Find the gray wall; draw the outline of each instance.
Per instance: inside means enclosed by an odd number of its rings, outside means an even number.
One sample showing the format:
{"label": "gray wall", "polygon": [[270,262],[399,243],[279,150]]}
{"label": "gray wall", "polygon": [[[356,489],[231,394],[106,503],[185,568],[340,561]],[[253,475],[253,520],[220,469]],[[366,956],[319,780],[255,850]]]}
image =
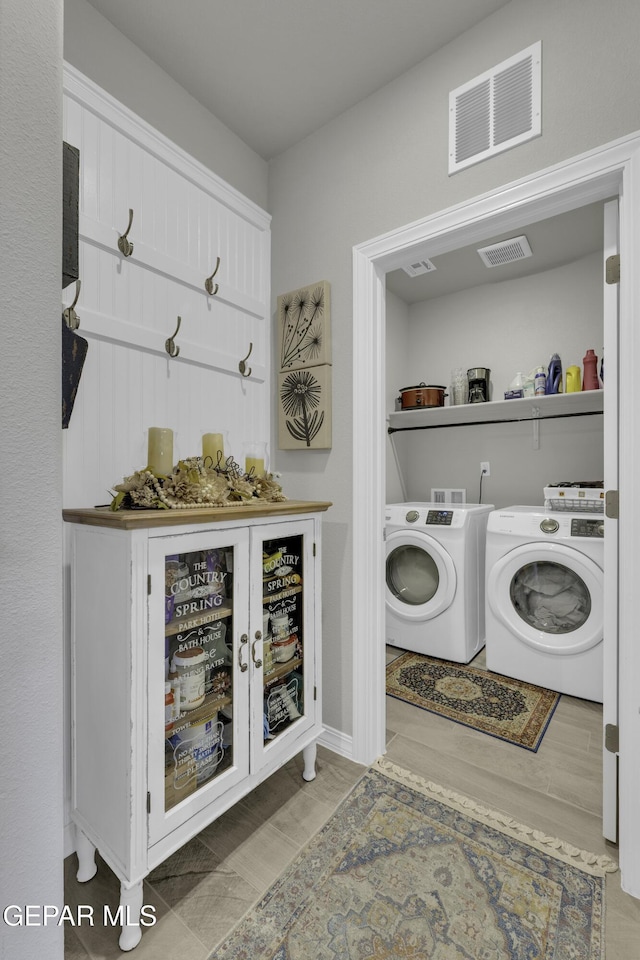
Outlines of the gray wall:
{"label": "gray wall", "polygon": [[[0,39],[1,84],[0,109],[1,150],[0,155],[0,314],[2,330],[2,366],[0,414],[2,438],[3,494],[0,500],[2,550],[0,593],[2,600],[3,658],[1,703],[3,776],[0,791],[0,888],[5,905],[63,904],[62,865],[62,594],[61,571],[61,403],[60,328],[61,319],[62,0],[2,0]],[[0,957],[15,960],[63,957],[63,929],[53,926],[13,927],[0,923]]]}
{"label": "gray wall", "polygon": [[[332,451],[274,452],[274,466],[283,473],[289,496],[335,501],[325,521],[325,717],[328,725],[351,734],[352,617],[351,576],[353,547],[351,543],[352,478],[359,466],[352,463],[352,249],[353,245],[639,129],[637,38],[640,27],[640,6],[636,0],[617,0],[613,6],[594,0],[515,0],[398,79],[270,162],[268,172],[268,201],[265,205],[264,163],[214,119],[202,108],[82,0],[66,0],[65,58],[224,178],[273,213],[272,289],[274,314],[277,295],[324,278],[331,282],[333,357],[333,444]],[[543,132],[540,138],[451,177],[447,174],[448,92],[539,39],[543,44]]]}
{"label": "gray wall", "polygon": [[[273,217],[272,294],[279,294],[322,278],[331,281],[332,301],[334,435],[332,451],[318,455],[312,452],[278,453],[277,464],[293,497],[331,499],[335,503],[326,520],[327,535],[324,619],[325,661],[324,707],[327,725],[351,733],[351,699],[344,693],[352,671],[352,605],[350,587],[353,545],[349,537],[352,508],[353,434],[351,407],[352,363],[352,246],[607,142],[640,128],[637,90],[640,77],[636,41],[640,31],[640,4],[635,0],[618,0],[611,6],[595,0],[515,0],[421,64],[270,162],[269,203]],[[538,40],[542,40],[543,70],[543,130],[542,137],[451,177],[447,175],[448,92]]]}
{"label": "gray wall", "polygon": [[[267,167],[263,161],[82,0],[65,0],[64,58],[273,215],[273,298],[278,294],[321,278],[331,280],[334,353],[334,438],[331,452],[279,453],[275,459],[291,496],[335,500],[327,519],[325,551],[325,711],[328,724],[348,734],[351,730],[351,564],[352,461],[351,380],[352,245],[640,128],[637,52],[640,12],[637,0],[618,0],[611,6],[596,0],[516,0],[434,56],[286,152]],[[29,657],[16,655],[3,673],[4,777],[2,791],[2,888],[8,901],[19,903],[61,903],[62,813],[60,357],[60,142],[61,138],[62,0],[2,0],[0,124],[4,142],[0,162],[2,201],[1,311],[4,349],[1,409],[6,492],[3,501],[3,608],[5,637],[17,654],[28,645]],[[448,179],[446,169],[448,91],[540,38],[543,42],[543,137]],[[61,928],[1,928],[0,957],[62,957]],[[28,623],[16,582],[34,584]],[[25,710],[25,696],[38,710]]]}
{"label": "gray wall", "polygon": [[263,208],[267,205],[268,168],[265,161],[192,97],[137,47],[126,38],[105,18],[84,0],[64,0],[64,59],[223,179]]}
{"label": "gray wall", "polygon": [[[581,367],[586,348],[592,348],[600,358],[603,336],[602,254],[595,253],[567,265],[517,280],[492,283],[412,306],[409,312],[409,335],[404,357],[404,382],[448,384],[450,370],[456,367],[488,366],[491,370],[492,399],[501,399],[517,371],[528,375],[537,365],[547,366],[554,351],[562,358],[564,372],[571,363]],[[603,418],[599,415],[565,420],[539,422],[539,448],[534,448],[532,423],[494,424],[396,434],[396,448],[406,456],[406,480],[409,500],[430,500],[431,486],[466,487],[468,502],[479,502],[479,462],[489,460],[492,474],[483,481],[483,501],[501,507],[513,504],[543,504],[543,486],[560,480],[603,480]]]}

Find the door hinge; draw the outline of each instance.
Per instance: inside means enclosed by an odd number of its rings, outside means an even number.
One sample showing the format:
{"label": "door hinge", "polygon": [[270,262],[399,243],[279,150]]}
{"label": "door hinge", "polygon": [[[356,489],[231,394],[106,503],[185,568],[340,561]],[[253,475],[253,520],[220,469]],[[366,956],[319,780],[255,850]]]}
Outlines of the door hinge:
{"label": "door hinge", "polygon": [[151,796],[149,791],[147,794],[147,813],[150,814],[151,810]]}
{"label": "door hinge", "polygon": [[619,490],[608,490],[605,494],[605,513],[608,518],[613,519],[619,519]]}
{"label": "door hinge", "polygon": [[151,593],[151,575],[149,574],[147,578],[147,592],[149,596]]}
{"label": "door hinge", "polygon": [[620,282],[620,255],[616,254],[607,258],[605,264],[605,278],[607,284],[616,284]]}
{"label": "door hinge", "polygon": [[314,684],[313,693],[313,697],[314,701],[317,700],[317,688]]}
{"label": "door hinge", "polygon": [[619,727],[615,724],[605,724],[605,747],[607,751],[614,753],[619,753]]}
{"label": "door hinge", "polygon": [[316,554],[316,544],[314,541],[313,546],[313,555],[315,558]]}

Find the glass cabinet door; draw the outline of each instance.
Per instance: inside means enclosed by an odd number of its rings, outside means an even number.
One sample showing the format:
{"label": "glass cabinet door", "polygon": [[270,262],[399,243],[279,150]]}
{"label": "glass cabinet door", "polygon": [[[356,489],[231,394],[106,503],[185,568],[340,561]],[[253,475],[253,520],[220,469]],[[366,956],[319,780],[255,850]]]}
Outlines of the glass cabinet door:
{"label": "glass cabinet door", "polygon": [[248,652],[248,535],[245,529],[202,534],[158,540],[152,546],[155,562],[150,563],[152,588],[159,578],[163,586],[161,605],[159,590],[152,589],[150,608],[150,686],[149,733],[151,756],[157,761],[162,750],[162,803],[152,790],[150,825],[162,835],[182,821],[181,810],[188,805],[187,817],[248,773],[248,681],[246,676]]}
{"label": "glass cabinet door", "polygon": [[254,728],[261,727],[261,737],[256,728],[255,751],[258,765],[278,747],[279,742],[298,736],[313,723],[315,713],[314,688],[315,664],[314,629],[314,592],[313,525],[303,522],[276,524],[253,531],[261,536],[254,569],[260,564],[257,580],[259,592],[254,604],[262,612],[262,624],[258,631],[262,635],[261,683],[252,689]]}

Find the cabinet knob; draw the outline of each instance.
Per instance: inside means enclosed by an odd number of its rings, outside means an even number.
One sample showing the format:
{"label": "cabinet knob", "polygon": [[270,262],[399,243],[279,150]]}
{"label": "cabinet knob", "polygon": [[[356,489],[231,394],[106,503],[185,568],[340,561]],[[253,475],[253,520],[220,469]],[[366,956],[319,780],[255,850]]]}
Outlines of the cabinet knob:
{"label": "cabinet knob", "polygon": [[252,647],[252,656],[253,662],[256,667],[262,667],[262,659],[256,659],[256,644],[262,640],[262,633],[259,629],[255,634],[255,638]]}
{"label": "cabinet knob", "polygon": [[240,644],[238,652],[238,661],[241,672],[245,672],[248,668],[248,663],[243,661],[242,657],[243,651],[243,647],[247,644],[249,639],[247,634],[242,634],[240,640]]}

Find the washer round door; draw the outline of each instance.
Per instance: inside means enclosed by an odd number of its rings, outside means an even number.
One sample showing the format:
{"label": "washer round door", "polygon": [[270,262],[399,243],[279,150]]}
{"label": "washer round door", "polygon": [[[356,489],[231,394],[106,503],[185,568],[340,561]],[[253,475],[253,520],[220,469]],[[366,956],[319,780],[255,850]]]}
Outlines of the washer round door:
{"label": "washer round door", "polygon": [[456,591],[456,576],[455,565],[444,547],[427,534],[409,530],[391,533],[386,539],[386,604],[396,615],[411,621],[428,620],[440,614],[450,606]]}
{"label": "washer round door", "polygon": [[535,544],[523,545],[511,551],[493,565],[487,578],[487,597],[494,614],[516,637],[536,650],[558,655],[571,655],[584,652],[599,643],[603,636],[603,571],[594,561],[574,548],[555,543],[542,545]]}

